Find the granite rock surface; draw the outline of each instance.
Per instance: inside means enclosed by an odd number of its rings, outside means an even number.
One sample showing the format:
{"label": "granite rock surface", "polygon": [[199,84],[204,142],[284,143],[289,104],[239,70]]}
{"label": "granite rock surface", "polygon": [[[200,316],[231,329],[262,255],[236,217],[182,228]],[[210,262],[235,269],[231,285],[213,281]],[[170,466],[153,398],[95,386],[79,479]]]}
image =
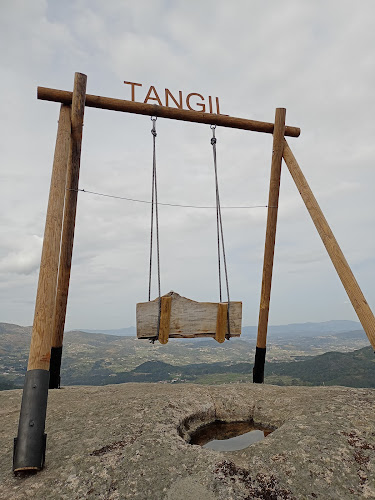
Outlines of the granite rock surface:
{"label": "granite rock surface", "polygon": [[[43,471],[29,477],[15,477],[12,472],[13,439],[16,435],[22,390],[0,392],[0,410],[3,425],[0,430],[0,499],[106,499],[183,500],[318,499],[375,498],[375,391],[370,389],[354,389],[339,387],[308,388],[244,384],[213,386],[154,384],[125,384],[100,387],[72,387],[50,391],[46,424],[47,440],[46,464]],[[250,420],[275,429],[267,438],[243,450],[223,453],[205,449],[187,442],[191,433],[200,426],[216,419],[226,421]]]}

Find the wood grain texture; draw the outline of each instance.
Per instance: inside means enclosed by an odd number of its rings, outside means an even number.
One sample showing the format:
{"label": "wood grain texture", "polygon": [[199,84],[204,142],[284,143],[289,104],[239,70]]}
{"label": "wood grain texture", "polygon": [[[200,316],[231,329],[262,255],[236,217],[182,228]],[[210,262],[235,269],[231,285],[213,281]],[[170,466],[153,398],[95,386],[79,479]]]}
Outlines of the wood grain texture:
{"label": "wood grain texture", "polygon": [[[226,127],[253,131],[273,134],[274,130],[274,124],[272,123],[259,121],[201,112],[179,109],[124,100],[87,94],[86,99],[86,106],[123,112],[174,119],[184,121],[211,124]],[[72,102],[72,92],[42,87],[38,87],[37,92],[38,99],[69,104]],[[285,136],[298,137],[300,134],[300,128],[291,126],[285,126]]]}
{"label": "wood grain texture", "polygon": [[337,242],[299,166],[287,142],[284,140],[284,147],[283,156],[289,170],[309,213],[335,268],[342,283],[373,348],[375,349],[375,318]]}
{"label": "wood grain texture", "polygon": [[159,335],[158,339],[161,344],[168,344],[170,325],[171,312],[172,298],[169,296],[162,296],[161,299],[161,311],[160,316]]}
{"label": "wood grain texture", "polygon": [[217,317],[216,330],[215,339],[217,342],[222,343],[225,341],[225,335],[228,328],[227,329],[228,315],[227,317],[228,311],[228,304],[226,303],[218,303]]}
{"label": "wood grain texture", "polygon": [[273,149],[271,167],[268,207],[263,270],[259,317],[257,339],[257,347],[265,349],[266,345],[270,300],[273,267],[276,232],[278,209],[280,182],[282,157],[284,144],[285,119],[286,111],[284,108],[277,108],[275,115],[275,126],[273,140]]}
{"label": "wood grain texture", "polygon": [[53,317],[53,330],[52,347],[61,347],[63,342],[63,338],[65,322],[70,276],[74,237],[79,179],[82,137],[86,90],[87,76],[80,73],[76,73],[74,83],[73,98],[71,116],[71,125],[72,129],[71,142],[71,148],[69,157],[66,188],[64,214],[62,237],[57,290],[56,295],[56,305]]}
{"label": "wood grain texture", "polygon": [[45,227],[40,269],[30,350],[28,365],[28,370],[39,369],[49,370],[52,330],[52,319],[55,306],[56,289],[60,249],[61,231],[63,216],[66,176],[71,139],[70,105],[62,105],[60,112],[49,196]]}
{"label": "wood grain texture", "polygon": [[[216,337],[216,332],[218,308],[218,303],[198,302],[185,298],[174,292],[166,294],[172,298],[169,338],[178,338],[211,337]],[[157,336],[157,331],[159,299],[158,298],[153,301],[142,303],[138,303],[136,307],[137,333],[137,337],[146,339]],[[232,337],[239,337],[241,333],[242,313],[242,302],[230,302],[230,332]],[[227,332],[227,324],[226,322],[225,335]]]}

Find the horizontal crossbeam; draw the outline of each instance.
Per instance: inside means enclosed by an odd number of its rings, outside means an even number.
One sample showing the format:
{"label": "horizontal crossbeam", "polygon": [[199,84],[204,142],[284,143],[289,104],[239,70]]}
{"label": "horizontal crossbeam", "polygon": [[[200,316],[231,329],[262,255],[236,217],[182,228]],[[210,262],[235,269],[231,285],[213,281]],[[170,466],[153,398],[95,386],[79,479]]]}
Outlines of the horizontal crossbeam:
{"label": "horizontal crossbeam", "polygon": [[[272,123],[246,119],[217,114],[186,110],[142,103],[131,101],[86,94],[86,99],[85,106],[90,107],[146,115],[166,118],[190,122],[204,123],[226,127],[272,134],[274,129],[274,124]],[[38,87],[37,92],[38,99],[63,103],[66,104],[71,104],[72,100],[72,92],[42,87]],[[285,126],[285,136],[296,137],[300,136],[300,127]]]}

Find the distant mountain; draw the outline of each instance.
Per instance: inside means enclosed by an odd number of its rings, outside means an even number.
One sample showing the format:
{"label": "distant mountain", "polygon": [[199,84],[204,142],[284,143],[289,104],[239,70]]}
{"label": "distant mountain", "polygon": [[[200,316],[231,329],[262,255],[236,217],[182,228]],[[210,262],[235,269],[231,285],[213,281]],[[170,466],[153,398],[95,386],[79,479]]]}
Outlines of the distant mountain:
{"label": "distant mountain", "polygon": [[124,328],[107,330],[83,329],[79,330],[79,331],[88,333],[101,334],[109,335],[122,336],[136,336],[136,328],[133,326],[132,326]]}
{"label": "distant mountain", "polygon": [[26,327],[14,324],[4,323],[0,323],[0,335],[3,336],[9,334],[10,334],[15,338],[18,336],[24,337],[26,333],[26,335],[30,335],[32,330],[32,326],[26,326]]}
{"label": "distant mountain", "polygon": [[[292,337],[297,336],[325,336],[345,332],[362,329],[361,325],[359,322],[348,320],[330,320],[332,321],[320,322],[296,323],[284,325],[268,325],[268,334],[271,336],[281,336],[285,337],[288,336]],[[255,338],[257,334],[257,326],[246,326],[242,328],[242,333]]]}

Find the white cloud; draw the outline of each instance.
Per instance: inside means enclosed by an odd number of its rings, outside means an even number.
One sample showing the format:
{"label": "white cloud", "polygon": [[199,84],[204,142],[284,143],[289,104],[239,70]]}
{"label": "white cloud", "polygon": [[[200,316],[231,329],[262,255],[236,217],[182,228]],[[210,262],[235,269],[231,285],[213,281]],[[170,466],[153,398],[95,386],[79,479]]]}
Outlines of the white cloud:
{"label": "white cloud", "polygon": [[[0,241],[1,272],[3,276],[0,320],[31,324],[45,215],[59,105],[35,100],[36,85],[71,89],[75,70],[88,73],[88,93],[126,98],[130,95],[124,80],[141,82],[141,97],[152,83],[161,94],[167,86],[171,91],[196,92],[220,97],[221,112],[272,122],[275,107],[287,106],[287,123],[302,127],[301,137],[288,141],[369,301],[375,306],[373,270],[375,207],[374,187],[375,127],[372,114],[374,69],[372,49],[375,39],[372,23],[375,7],[372,1],[362,0],[360,9],[352,2],[251,1],[239,0],[235,6],[223,0],[198,2],[174,1],[68,1],[64,2],[15,0],[1,3],[0,37],[6,50],[2,51],[0,137],[2,156],[0,211],[2,237]],[[68,327],[112,328],[134,324],[135,301],[145,299],[147,285],[150,206],[80,193],[67,322]],[[345,295],[287,169],[283,167],[271,310],[272,323],[355,317],[349,308],[342,309]],[[80,184],[84,189],[148,200],[151,193],[151,126],[149,118],[86,108]],[[207,301],[217,296],[215,212],[160,207],[162,286]],[[209,126],[157,120],[157,145],[159,201],[202,205],[214,203],[214,188]],[[228,129],[218,129],[218,163],[222,205],[267,205],[272,143],[271,136]],[[223,211],[223,217],[232,295],[244,301],[244,323],[257,323],[267,209]]]}
{"label": "white cloud", "polygon": [[5,274],[9,273],[14,274],[31,274],[39,269],[43,239],[35,235],[31,236],[33,237],[24,238],[22,248],[10,252],[1,259],[0,260],[0,272]]}

